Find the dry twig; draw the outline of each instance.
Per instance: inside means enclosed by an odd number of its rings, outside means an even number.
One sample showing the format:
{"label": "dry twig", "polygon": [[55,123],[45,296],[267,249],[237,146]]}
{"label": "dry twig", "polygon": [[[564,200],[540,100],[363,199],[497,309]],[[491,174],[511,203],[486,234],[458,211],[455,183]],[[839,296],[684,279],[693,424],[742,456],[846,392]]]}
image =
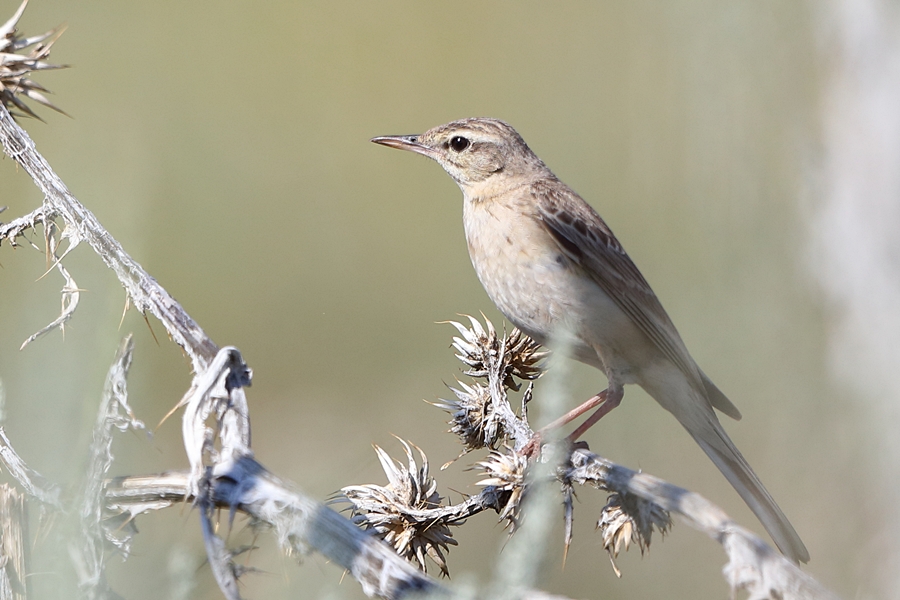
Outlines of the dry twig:
{"label": "dry twig", "polygon": [[1,484],[0,489],[0,556],[4,562],[0,571],[0,600],[25,600],[27,588],[26,556],[27,536],[26,537],[27,524],[25,496],[6,484]]}

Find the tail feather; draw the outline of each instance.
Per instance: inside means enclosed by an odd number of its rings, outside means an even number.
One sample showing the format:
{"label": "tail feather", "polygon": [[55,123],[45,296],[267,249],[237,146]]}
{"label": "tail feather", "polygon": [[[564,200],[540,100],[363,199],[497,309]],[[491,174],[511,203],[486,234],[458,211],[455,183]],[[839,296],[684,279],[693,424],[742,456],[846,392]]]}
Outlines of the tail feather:
{"label": "tail feather", "polygon": [[700,376],[708,399],[714,407],[735,420],[741,420],[742,416],[739,410],[727,397],[724,393],[720,391],[710,379],[700,369]]}
{"label": "tail feather", "polygon": [[687,430],[735,489],[761,522],[783,554],[794,561],[809,562],[809,554],[801,539],[787,518],[713,415],[712,427],[697,431]]}
{"label": "tail feather", "polygon": [[810,559],[808,552],[796,531],[729,437],[719,421],[713,406],[738,419],[740,414],[731,402],[704,375],[702,379],[703,387],[699,389],[672,366],[664,365],[660,371],[653,372],[641,382],[642,387],[680,422],[723,474],[762,523],[782,553],[794,561],[806,562]]}

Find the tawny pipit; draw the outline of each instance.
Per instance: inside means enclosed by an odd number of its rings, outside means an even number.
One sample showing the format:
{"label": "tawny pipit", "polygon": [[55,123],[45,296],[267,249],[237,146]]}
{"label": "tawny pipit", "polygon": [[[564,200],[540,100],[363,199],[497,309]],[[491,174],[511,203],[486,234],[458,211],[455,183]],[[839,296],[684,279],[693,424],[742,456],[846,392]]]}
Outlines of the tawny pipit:
{"label": "tawny pipit", "polygon": [[549,343],[562,328],[573,336],[571,352],[576,359],[602,370],[608,378],[608,388],[559,421],[565,422],[597,405],[599,409],[573,434],[574,439],[622,400],[624,384],[638,384],[675,417],[708,455],[764,525],[781,551],[795,561],[808,561],[809,555],[801,539],[722,427],[713,408],[739,420],[740,412],[698,367],[653,291],[601,217],[579,196],[551,172],[510,125],[495,119],[471,118],[440,125],[420,135],[375,137],[372,142],[422,154],[437,161],[457,183],[464,194],[464,225],[470,256],[480,281],[495,304],[512,323],[541,343]]}

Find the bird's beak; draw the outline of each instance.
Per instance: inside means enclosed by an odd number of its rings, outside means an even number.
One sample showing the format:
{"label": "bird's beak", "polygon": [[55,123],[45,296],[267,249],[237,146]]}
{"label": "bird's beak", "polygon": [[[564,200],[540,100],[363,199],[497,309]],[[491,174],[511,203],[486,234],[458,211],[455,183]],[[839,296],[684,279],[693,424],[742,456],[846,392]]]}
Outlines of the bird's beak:
{"label": "bird's beak", "polygon": [[419,135],[400,135],[398,136],[381,136],[370,139],[374,143],[394,148],[415,152],[429,157],[435,159],[438,153],[431,147],[418,142]]}

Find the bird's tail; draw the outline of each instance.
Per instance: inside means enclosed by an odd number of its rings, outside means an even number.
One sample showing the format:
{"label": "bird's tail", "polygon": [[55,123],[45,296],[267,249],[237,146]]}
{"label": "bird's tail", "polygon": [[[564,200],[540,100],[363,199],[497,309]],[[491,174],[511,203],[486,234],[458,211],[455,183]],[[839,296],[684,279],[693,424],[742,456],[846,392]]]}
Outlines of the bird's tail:
{"label": "bird's tail", "polygon": [[794,561],[809,562],[809,554],[804,544],[789,521],[734,444],[717,421],[714,425],[716,439],[711,439],[707,436],[689,431],[700,446],[748,505],[769,533],[782,553]]}
{"label": "bird's tail", "polygon": [[708,400],[688,384],[690,391],[673,386],[666,389],[648,390],[655,399],[675,416],[723,474],[761,522],[783,554],[795,562],[808,562],[809,554],[800,537],[740,452],[733,443],[720,423]]}

